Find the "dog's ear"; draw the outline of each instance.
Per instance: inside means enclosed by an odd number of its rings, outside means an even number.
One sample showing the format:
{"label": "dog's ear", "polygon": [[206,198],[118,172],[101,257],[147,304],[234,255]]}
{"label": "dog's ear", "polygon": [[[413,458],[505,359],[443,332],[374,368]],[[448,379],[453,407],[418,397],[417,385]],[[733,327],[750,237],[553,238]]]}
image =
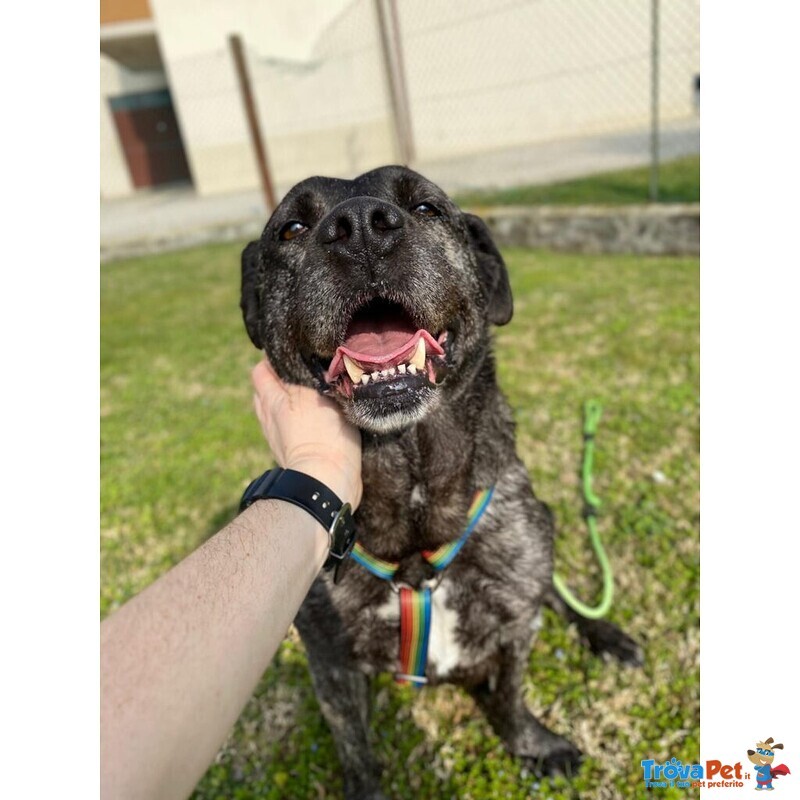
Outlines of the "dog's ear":
{"label": "dog's ear", "polygon": [[261,258],[260,242],[254,241],[248,244],[242,252],[241,263],[241,292],[240,307],[242,311],[247,332],[255,347],[261,350],[264,345],[259,325],[260,309],[257,288],[257,281],[260,268]]}
{"label": "dog's ear", "polygon": [[513,313],[513,300],[506,265],[492,238],[487,226],[479,217],[471,214],[464,214],[471,246],[476,256],[483,287],[487,300],[487,309],[489,322],[498,325],[504,325],[511,320]]}

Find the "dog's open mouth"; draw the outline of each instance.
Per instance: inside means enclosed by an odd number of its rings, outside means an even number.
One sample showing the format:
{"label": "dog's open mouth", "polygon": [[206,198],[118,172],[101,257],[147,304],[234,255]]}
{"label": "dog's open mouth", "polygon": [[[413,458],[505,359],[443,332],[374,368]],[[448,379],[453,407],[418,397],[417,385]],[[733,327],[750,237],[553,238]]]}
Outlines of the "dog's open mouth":
{"label": "dog's open mouth", "polygon": [[446,331],[432,333],[416,326],[408,313],[401,305],[382,299],[373,299],[355,312],[347,327],[344,341],[337,348],[324,377],[329,386],[349,397],[383,397],[434,384],[444,368],[444,346],[448,335]]}

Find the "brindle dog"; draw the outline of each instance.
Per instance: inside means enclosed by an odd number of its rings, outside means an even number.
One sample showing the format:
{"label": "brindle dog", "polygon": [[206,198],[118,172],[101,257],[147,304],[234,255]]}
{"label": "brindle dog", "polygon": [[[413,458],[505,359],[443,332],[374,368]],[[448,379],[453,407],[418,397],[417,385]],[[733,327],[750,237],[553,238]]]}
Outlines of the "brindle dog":
{"label": "brindle dog", "polygon": [[[427,671],[428,684],[450,681],[468,689],[508,748],[538,774],[571,773],[581,760],[578,748],[539,723],[523,702],[523,680],[542,605],[548,603],[575,622],[591,648],[637,665],[642,660],[638,646],[611,623],[582,620],[567,609],[552,590],[554,526],[547,506],[534,496],[526,468],[516,454],[512,414],[497,385],[489,326],[507,324],[512,316],[512,295],[504,262],[481,219],[462,212],[436,185],[408,169],[391,165],[365,174],[352,181],[315,177],[294,186],[270,218],[259,241],[248,244],[242,255],[242,308],[248,334],[284,380],[316,388],[338,401],[346,417],[362,430],[364,494],[355,517],[359,540],[372,555],[401,564],[395,581],[417,588],[434,578],[433,569],[419,554],[456,539],[464,528],[468,506],[477,489],[496,487],[487,511],[433,593],[433,622]],[[316,695],[334,737],[343,769],[346,798],[382,798],[379,767],[368,744],[370,676],[398,669],[398,600],[392,586],[350,560],[335,586],[329,573],[320,574],[295,620],[308,654]]]}

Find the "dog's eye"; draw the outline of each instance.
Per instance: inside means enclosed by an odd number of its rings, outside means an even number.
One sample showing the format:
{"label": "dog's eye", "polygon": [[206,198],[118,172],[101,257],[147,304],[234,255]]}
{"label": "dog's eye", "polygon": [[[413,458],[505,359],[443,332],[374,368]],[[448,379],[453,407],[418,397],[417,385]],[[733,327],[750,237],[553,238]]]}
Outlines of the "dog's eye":
{"label": "dog's eye", "polygon": [[419,204],[412,209],[412,212],[421,216],[432,217],[440,216],[441,213],[433,204],[426,202]]}
{"label": "dog's eye", "polygon": [[279,236],[282,240],[287,241],[292,239],[309,229],[306,225],[298,221],[289,221],[282,226],[279,232]]}

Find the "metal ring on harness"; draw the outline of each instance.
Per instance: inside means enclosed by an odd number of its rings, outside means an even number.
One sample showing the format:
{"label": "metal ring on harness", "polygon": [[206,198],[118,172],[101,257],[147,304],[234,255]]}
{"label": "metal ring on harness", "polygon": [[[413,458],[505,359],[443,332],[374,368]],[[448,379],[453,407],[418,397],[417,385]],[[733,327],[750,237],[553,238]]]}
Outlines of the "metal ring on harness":
{"label": "metal ring on harness", "polygon": [[[444,572],[438,572],[434,577],[423,581],[421,585],[418,589],[403,581],[397,581],[394,577],[389,580],[389,584],[390,588],[395,594],[399,594],[401,588],[407,588],[413,590],[420,590],[428,587],[432,593],[441,585],[444,578]],[[425,585],[432,582],[430,586]]]}

